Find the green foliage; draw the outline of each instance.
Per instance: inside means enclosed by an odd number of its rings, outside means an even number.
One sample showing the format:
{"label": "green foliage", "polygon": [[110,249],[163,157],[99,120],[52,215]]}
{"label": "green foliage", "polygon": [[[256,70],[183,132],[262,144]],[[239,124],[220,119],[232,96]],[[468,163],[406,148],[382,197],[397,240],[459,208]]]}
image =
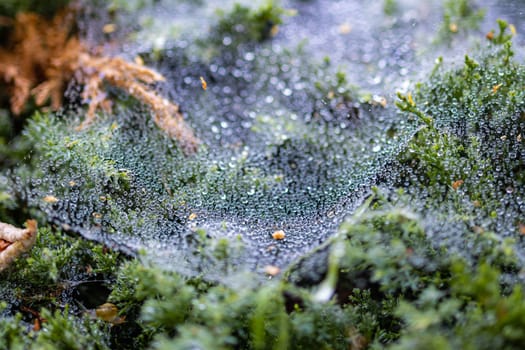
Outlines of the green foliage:
{"label": "green foliage", "polygon": [[255,9],[239,4],[235,4],[233,9],[229,13],[219,12],[220,19],[214,31],[215,34],[220,42],[224,43],[224,39],[234,47],[240,43],[245,42],[259,42],[271,38],[274,34],[278,25],[282,23],[282,16],[287,12],[272,0],[269,0],[259,8]]}
{"label": "green foliage", "polygon": [[416,293],[425,285],[430,282],[438,284],[442,283],[439,271],[446,262],[442,252],[434,250],[427,240],[423,229],[415,214],[402,209],[394,209],[384,212],[379,211],[370,213],[370,217],[363,218],[356,222],[343,224],[341,228],[347,235],[344,258],[340,261],[340,267],[350,273],[358,273],[368,269],[371,274],[371,281],[380,283],[382,291],[388,294],[409,293]]}
{"label": "green foliage", "polygon": [[15,316],[9,317],[0,318],[0,348],[18,350],[26,349],[45,350],[61,349],[84,350],[84,349],[95,350],[109,349],[107,326],[102,325],[100,321],[95,320],[85,316],[80,316],[72,315],[67,308],[62,312],[58,310],[54,313],[42,308],[41,315],[45,322],[42,322],[41,330],[34,330],[31,325],[26,324],[22,319],[22,315],[18,312]]}
{"label": "green foliage", "polygon": [[[500,207],[500,199],[510,192],[523,186],[523,163],[519,156],[523,149],[522,136],[525,130],[522,113],[525,109],[525,96],[521,88],[521,82],[525,77],[525,70],[523,66],[512,61],[513,53],[509,42],[500,48],[481,58],[478,62],[466,55],[464,68],[458,70],[434,75],[427,84],[418,86],[413,99],[402,96],[398,106],[401,110],[413,114],[425,122],[430,119],[434,121],[429,127],[420,131],[409,146],[408,151],[401,156],[402,162],[409,164],[415,180],[413,185],[426,187],[426,191],[433,199],[435,205],[455,196],[461,203],[461,208],[455,205],[455,210],[472,212],[472,206],[481,208],[487,216]],[[495,188],[488,192],[486,188]],[[450,196],[443,197],[444,192]],[[458,203],[452,199],[450,203]]]}
{"label": "green foliage", "polygon": [[[14,122],[12,117],[7,110],[0,109],[0,169],[9,168],[21,163],[25,163],[27,161],[25,158],[32,145],[31,140],[23,139],[17,136],[15,130]],[[0,202],[2,201],[0,195]]]}
{"label": "green foliage", "polygon": [[[492,39],[498,46],[476,59],[466,56],[464,67],[446,73],[439,66],[427,83],[418,85],[413,98],[401,96],[400,109],[421,119],[421,115],[428,116],[433,122],[420,130],[399,158],[405,167],[401,177],[410,199],[403,201],[409,203],[417,198],[421,204],[420,215],[427,216],[431,215],[444,227],[441,231],[430,226],[442,241],[441,246],[457,251],[458,237],[467,242],[468,250],[461,251],[462,259],[448,251],[447,276],[441,284],[433,283],[421,289],[416,299],[403,297],[396,314],[406,321],[407,326],[394,348],[463,349],[518,349],[524,340],[518,330],[523,328],[523,306],[525,302],[518,272],[520,264],[515,250],[521,250],[517,223],[525,220],[513,194],[524,190],[523,171],[523,143],[525,99],[520,87],[525,76],[525,67],[512,60],[513,54],[509,35],[502,35],[508,26],[500,20],[500,34]],[[454,229],[452,236],[442,231]]]}
{"label": "green foliage", "polygon": [[[495,31],[491,30],[487,35],[487,39],[498,45],[502,45],[506,44],[509,45],[508,49],[510,49],[510,42],[513,36],[516,34],[514,26],[509,24],[505,21],[501,19],[497,20],[499,30],[498,35],[494,36]],[[507,33],[507,29],[509,29],[511,33]]]}
{"label": "green foliage", "polygon": [[102,3],[106,3],[109,10],[114,12],[119,11],[137,11],[159,0],[98,0]]}
{"label": "green foliage", "polygon": [[47,16],[51,17],[59,10],[66,6],[71,0],[55,0],[47,1],[43,2],[38,0],[3,0],[0,3],[0,16],[14,17],[17,13],[22,12],[35,12]]}
{"label": "green foliage", "polygon": [[[111,285],[120,263],[119,253],[113,252],[97,244],[70,236],[49,227],[40,227],[36,245],[29,252],[22,256],[8,269],[0,273],[0,299],[8,301],[0,306],[0,349],[105,349],[109,348],[111,334],[109,324],[95,319],[93,313],[86,313],[85,309],[92,309],[106,301],[107,293],[104,289]],[[34,322],[38,322],[40,330],[33,328]]]}
{"label": "green foliage", "polygon": [[81,277],[89,266],[89,274],[95,275],[99,273],[110,275],[116,272],[119,254],[108,250],[101,246],[89,241],[80,240],[76,237],[69,236],[59,231],[54,230],[49,227],[41,227],[39,231],[37,242],[25,259],[19,259],[15,265],[4,274],[9,274],[10,281],[20,283],[27,283],[41,292],[48,286],[58,282],[68,282]]}
{"label": "green foliage", "polygon": [[396,105],[401,111],[405,112],[410,113],[416,116],[428,126],[431,127],[432,125],[432,118],[426,115],[420,110],[417,108],[412,96],[411,93],[404,95],[398,92],[397,95],[399,101],[396,101]]}
{"label": "green foliage", "polygon": [[[110,251],[97,244],[66,235],[49,227],[40,227],[36,245],[25,255],[21,257],[8,269],[2,272],[2,282],[0,282],[0,295],[8,296],[9,304],[6,312],[11,313],[21,304],[25,309],[25,317],[31,317],[31,313],[27,313],[27,307],[38,312],[43,308],[54,310],[63,306],[63,301],[71,302],[71,295],[78,293],[82,294],[84,289],[89,294],[89,298],[79,300],[80,305],[72,305],[72,309],[65,310],[63,315],[66,319],[75,317],[78,313],[78,306],[82,309],[94,307],[105,302],[107,296],[104,291],[104,286],[109,286],[114,278],[120,261],[118,253]],[[58,313],[53,316],[59,318]]]}
{"label": "green foliage", "polygon": [[400,343],[391,348],[396,349],[405,349],[409,347],[435,349],[520,349],[525,340],[522,330],[525,325],[525,300],[521,286],[515,286],[510,294],[502,296],[498,270],[486,264],[482,264],[475,270],[466,267],[464,262],[456,261],[452,267],[450,295],[431,287],[423,291],[419,299],[414,303],[402,302],[397,312],[407,323],[407,327],[402,336]]}
{"label": "green foliage", "polygon": [[[315,302],[306,290],[299,290],[283,282],[271,282],[261,285],[247,275],[242,288],[234,288],[221,285],[208,284],[198,279],[185,279],[175,273],[135,265],[127,268],[126,273],[120,276],[110,300],[122,305],[140,302],[142,306],[140,321],[145,332],[156,336],[152,343],[154,349],[201,347],[210,347],[220,349],[240,348],[263,349],[306,349],[315,346],[346,349],[351,340],[349,332],[354,317],[352,308],[343,308],[331,302],[327,304]],[[287,312],[285,295],[294,295],[301,300],[301,305],[296,304],[291,312]]]}
{"label": "green foliage", "polygon": [[474,30],[479,28],[479,26],[485,15],[485,8],[478,9],[472,0],[446,0],[443,5],[443,21],[438,33],[437,41],[442,42],[449,42],[459,33],[464,33],[470,30]]}
{"label": "green foliage", "polygon": [[383,5],[383,11],[386,15],[391,16],[393,16],[398,10],[398,5],[397,0],[384,0]]}
{"label": "green foliage", "polygon": [[[512,194],[523,193],[525,181],[523,158],[525,68],[514,61],[506,24],[499,22],[500,34],[491,40],[501,46],[476,59],[466,56],[463,68],[444,73],[442,66],[412,94],[399,95],[398,107],[411,124],[422,125],[396,160],[393,189],[377,190],[340,228],[339,235],[311,255],[326,253],[326,259],[311,258],[327,264],[323,280],[303,282],[300,270],[294,265],[282,280],[263,280],[255,274],[231,275],[233,257],[245,248],[235,239],[209,237],[204,229],[196,229],[184,238],[194,243],[187,251],[214,268],[214,283],[196,274],[184,276],[165,266],[148,265],[139,259],[124,260],[116,253],[48,226],[41,228],[36,246],[0,276],[0,296],[9,302],[1,304],[0,348],[25,349],[80,348],[101,349],[132,344],[133,348],[302,349],[340,349],[372,347],[451,349],[519,348],[523,342],[525,303],[519,277],[520,257],[515,254],[518,224],[525,222],[519,201]],[[72,124],[36,114],[25,130],[25,138],[34,142],[34,170],[19,168],[15,174],[32,186],[52,173],[60,175],[61,182],[39,182],[39,194],[59,195],[59,203],[31,203],[33,212],[44,218],[60,205],[63,214],[82,193],[90,211],[85,213],[94,227],[106,223],[109,235],[144,230],[164,216],[172,215],[185,224],[189,213],[187,202],[197,198],[211,199],[209,193],[220,188],[223,193],[241,193],[240,207],[247,208],[242,196],[254,187],[266,189],[283,181],[284,176],[250,166],[247,153],[229,159],[229,163],[213,162],[202,153],[188,160],[153,127],[134,128],[137,122],[122,114],[126,120],[104,119],[85,132],[72,133]],[[219,38],[257,42],[266,39],[281,19],[282,11],[270,2],[255,12],[239,5],[217,25]],[[343,73],[327,74],[324,67],[308,72],[316,82],[306,88],[309,98],[333,108],[359,100]],[[255,134],[271,127],[289,137],[268,143],[282,151],[295,147],[313,154],[327,150],[318,145],[310,124],[282,123],[263,116],[251,131]],[[110,288],[109,300],[117,305],[126,323],[112,327],[85,312],[98,304],[73,295],[93,281],[104,303]],[[448,24],[479,21],[480,13],[469,11],[469,1],[447,2]],[[0,177],[0,220],[17,206],[7,177]],[[32,329],[33,313],[27,311],[29,307],[46,320],[39,331]],[[126,163],[130,147],[141,148],[136,154],[151,154],[151,159],[135,158]],[[0,150],[7,145],[8,127],[0,129]],[[125,193],[138,194],[130,204],[122,201]],[[213,209],[236,210],[211,203]],[[156,162],[163,164],[163,172],[157,172]],[[135,169],[124,168],[122,164],[135,164]],[[153,196],[142,195],[146,186]],[[225,206],[237,205],[223,200]]]}
{"label": "green foliage", "polygon": [[44,309],[41,314],[46,321],[38,335],[34,344],[34,348],[50,350],[59,348],[66,349],[108,349],[108,334],[107,329],[108,325],[103,325],[102,321],[98,321],[88,317],[80,317],[69,314],[67,306],[63,312],[57,310],[53,313]]}

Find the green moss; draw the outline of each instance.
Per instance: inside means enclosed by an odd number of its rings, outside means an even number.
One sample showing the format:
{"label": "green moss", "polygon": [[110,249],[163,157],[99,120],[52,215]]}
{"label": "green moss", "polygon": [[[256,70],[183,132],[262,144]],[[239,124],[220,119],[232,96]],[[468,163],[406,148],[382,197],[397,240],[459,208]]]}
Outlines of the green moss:
{"label": "green moss", "polygon": [[[461,251],[461,260],[453,253],[447,268],[447,277],[442,285],[433,283],[421,292],[415,301],[404,296],[396,314],[408,323],[395,349],[416,348],[443,349],[487,349],[494,348],[517,349],[523,340],[517,329],[523,328],[523,318],[518,315],[525,302],[522,292],[522,282],[518,274],[520,263],[516,251],[522,251],[517,224],[525,219],[513,194],[523,192],[523,160],[519,155],[524,151],[521,136],[525,129],[523,115],[525,100],[520,88],[525,75],[525,67],[514,61],[506,23],[499,21],[500,33],[491,40],[499,46],[475,59],[466,56],[463,68],[445,72],[439,67],[427,83],[418,86],[413,96],[401,96],[400,108],[423,122],[423,126],[400,159],[407,167],[402,177],[410,196],[423,200],[424,209],[418,211],[424,215],[433,215],[441,225],[452,224],[454,237],[444,234],[443,244],[451,249],[459,243],[455,236],[467,241],[468,251]],[[447,240],[454,241],[454,246],[447,244]],[[432,227],[435,234],[441,230]]]}
{"label": "green moss", "polygon": [[[332,303],[324,304],[313,301],[306,290],[299,291],[283,282],[268,283],[262,286],[247,276],[242,288],[233,288],[222,285],[209,284],[197,279],[185,279],[175,273],[137,266],[129,266],[125,276],[120,277],[111,298],[116,304],[142,303],[140,322],[145,332],[156,335],[151,346],[161,349],[168,347],[209,346],[213,340],[214,348],[242,348],[265,349],[309,348],[313,343],[322,346],[330,346],[336,349],[348,347],[349,340],[347,332],[352,322],[352,311]],[[296,304],[292,311],[288,310],[286,296],[290,293],[301,296],[301,306]]]}
{"label": "green moss", "polygon": [[88,317],[72,315],[67,306],[63,312],[58,310],[54,313],[42,308],[40,315],[45,322],[42,322],[40,330],[34,330],[31,325],[28,325],[23,322],[21,313],[11,317],[5,317],[0,320],[0,347],[4,349],[12,349],[16,350],[27,349],[40,349],[44,350],[61,349],[92,349],[94,350],[109,349],[107,325],[102,325],[102,322]]}
{"label": "green moss", "polygon": [[396,0],[384,0],[383,5],[383,11],[386,15],[391,16],[395,15],[398,10],[398,4]]}
{"label": "green moss", "polygon": [[[39,228],[38,240],[32,250],[18,259],[15,264],[1,273],[0,292],[1,298],[6,301],[2,306],[0,324],[0,348],[19,349],[54,349],[58,348],[77,349],[104,349],[109,348],[110,339],[109,324],[94,318],[91,313],[85,313],[86,309],[93,309],[106,301],[109,287],[119,266],[119,254],[108,250],[102,246],[73,237],[48,227]],[[41,330],[33,329],[36,321]]]}
{"label": "green moss", "polygon": [[523,186],[523,163],[519,156],[523,151],[522,136],[524,129],[522,113],[525,109],[524,96],[520,87],[525,75],[524,66],[512,61],[513,52],[508,41],[499,48],[495,47],[493,52],[483,56],[477,61],[466,55],[463,69],[443,73],[439,67],[428,83],[418,86],[413,96],[400,96],[401,100],[398,104],[401,110],[416,116],[425,123],[426,127],[420,130],[401,158],[402,162],[409,165],[413,180],[412,185],[423,190],[430,197],[429,205],[437,206],[445,202],[452,204],[459,215],[474,215],[476,211],[483,211],[485,217],[501,208],[501,198]]}
{"label": "green moss", "polygon": [[436,41],[441,42],[451,42],[453,38],[459,34],[464,34],[468,31],[478,29],[485,15],[485,9],[481,8],[477,8],[474,1],[470,0],[446,0],[443,5],[443,21],[437,36]]}
{"label": "green moss", "polygon": [[239,41],[247,42],[252,41],[257,42],[271,38],[278,25],[282,23],[282,17],[286,11],[275,3],[274,1],[270,0],[255,10],[240,4],[235,4],[232,10],[229,13],[219,12],[220,19],[214,31],[220,40],[223,41],[223,38],[228,37],[231,41],[232,45],[239,44]]}
{"label": "green moss", "polygon": [[44,3],[38,0],[3,0],[0,4],[0,15],[10,17],[14,17],[17,13],[22,12],[35,12],[43,15],[52,17],[56,12],[66,6],[71,0],[58,0],[48,1]]}
{"label": "green moss", "polygon": [[[492,42],[503,45],[475,58],[467,56],[462,68],[446,71],[440,65],[426,83],[419,85],[413,94],[401,95],[397,105],[409,124],[417,125],[418,131],[395,160],[389,189],[375,190],[366,203],[341,226],[337,236],[286,271],[283,279],[262,280],[255,274],[232,275],[235,256],[245,248],[238,240],[211,237],[201,228],[182,238],[193,242],[185,247],[202,269],[212,266],[215,279],[204,279],[199,272],[185,275],[173,271],[176,267],[150,265],[145,257],[125,258],[103,246],[67,234],[52,226],[41,227],[35,247],[0,275],[1,309],[0,348],[119,348],[132,345],[136,349],[205,348],[289,349],[369,347],[418,348],[518,348],[523,342],[525,304],[520,277],[519,237],[516,230],[524,219],[515,193],[523,193],[525,174],[523,163],[524,95],[525,68],[514,61],[505,23],[500,22],[501,33]],[[212,162],[206,149],[189,160],[148,121],[135,120],[124,112],[132,106],[121,104],[114,113],[82,133],[71,132],[76,121],[70,123],[47,115],[35,115],[25,130],[25,139],[34,142],[31,164],[19,167],[8,177],[0,177],[0,219],[16,221],[9,211],[17,208],[16,190],[30,188],[34,191],[29,210],[44,221],[57,213],[68,213],[75,224],[89,222],[92,229],[104,225],[111,243],[114,236],[146,230],[167,217],[176,231],[188,223],[189,201],[216,196],[200,207],[248,216],[247,192],[276,188],[286,180],[282,174],[248,164],[248,153],[243,152],[225,162]],[[300,150],[313,157],[336,150],[316,142],[323,132],[330,130],[336,107],[361,101],[343,73],[327,74],[329,63],[320,68],[304,70],[311,79],[305,96],[321,105],[327,119],[306,123],[296,121],[280,122],[267,115],[259,116],[251,131],[254,135],[267,133],[271,138],[267,159]],[[256,42],[268,37],[268,27],[280,22],[281,10],[271,3],[255,12],[239,5],[219,23],[219,36]],[[113,326],[92,317],[93,308],[109,300],[117,305],[127,322]],[[32,329],[35,313],[46,319],[40,331]],[[463,8],[447,3],[454,15],[471,16]],[[238,194],[237,200],[218,200],[217,193]],[[41,203],[42,195],[57,195],[58,203]],[[307,277],[316,264],[322,264],[317,280]],[[6,133],[1,129],[0,146],[7,146]],[[69,210],[71,204],[85,206],[86,211]],[[74,230],[93,234],[79,224]],[[11,177],[18,177],[15,189],[11,188]],[[49,174],[54,174],[59,181],[47,181]],[[269,64],[262,58],[257,64]]]}
{"label": "green moss", "polygon": [[477,269],[469,269],[460,261],[456,261],[452,267],[451,286],[451,296],[431,288],[424,290],[420,298],[414,303],[402,302],[397,312],[407,323],[407,327],[401,338],[401,342],[392,348],[397,349],[405,349],[410,346],[438,349],[491,349],[495,348],[510,349],[519,349],[524,340],[521,330],[525,321],[523,317],[525,302],[521,286],[514,287],[510,293],[502,295],[498,270],[483,263]]}

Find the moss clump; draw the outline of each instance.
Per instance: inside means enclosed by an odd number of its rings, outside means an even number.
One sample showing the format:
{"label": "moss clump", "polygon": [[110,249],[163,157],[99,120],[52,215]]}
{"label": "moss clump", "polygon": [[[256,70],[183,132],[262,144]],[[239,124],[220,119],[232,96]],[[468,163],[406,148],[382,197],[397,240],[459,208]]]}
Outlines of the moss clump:
{"label": "moss clump", "polygon": [[0,320],[0,347],[6,349],[58,349],[91,349],[96,350],[109,349],[109,342],[106,333],[101,330],[105,328],[101,321],[93,320],[88,317],[78,316],[70,313],[67,306],[63,312],[58,310],[53,313],[45,309],[41,309],[40,316],[46,321],[37,330],[26,324],[22,319],[22,315],[18,314],[13,317],[5,317]]}
{"label": "moss clump", "polygon": [[39,234],[36,244],[28,254],[22,257],[11,267],[3,272],[0,284],[0,295],[3,302],[0,312],[0,348],[13,349],[52,349],[56,348],[81,349],[107,349],[110,344],[110,325],[93,317],[93,309],[106,301],[121,259],[120,254],[113,252],[102,246],[73,237],[48,227],[39,228]]}
{"label": "moss clump", "polygon": [[523,293],[522,286],[517,285],[509,292],[503,292],[500,283],[499,271],[487,264],[482,264],[473,269],[466,267],[464,263],[456,262],[452,267],[450,289],[446,291],[437,289],[433,286],[422,291],[420,297],[414,302],[402,302],[397,311],[397,315],[404,319],[407,325],[399,342],[392,349],[420,348],[435,349],[492,349],[496,348],[505,349],[520,349],[525,339],[521,331],[525,325],[523,315],[525,308],[525,299]]}
{"label": "moss clump", "polygon": [[449,72],[437,72],[427,83],[418,87],[413,97],[406,97],[399,103],[399,107],[425,122],[426,126],[416,136],[406,152],[400,156],[401,162],[408,165],[408,173],[403,173],[408,189],[425,201],[426,205],[448,215],[451,211],[466,224],[480,226],[478,230],[495,232],[499,235],[514,237],[518,230],[518,225],[523,219],[519,209],[519,195],[524,186],[523,135],[525,131],[525,97],[521,88],[521,82],[525,77],[524,66],[512,60],[513,52],[508,41],[477,60],[466,55],[464,68]]}
{"label": "moss clump", "polygon": [[276,34],[278,26],[282,23],[282,16],[287,12],[273,1],[268,1],[260,7],[255,9],[239,4],[235,4],[232,10],[229,13],[219,12],[220,19],[214,31],[222,43],[225,43],[224,39],[227,37],[226,43],[234,45],[244,42],[259,42],[270,38]]}
{"label": "moss clump", "polygon": [[220,284],[210,284],[198,279],[186,279],[175,273],[135,265],[130,267],[121,275],[110,299],[125,309],[137,303],[142,304],[140,322],[144,333],[154,337],[151,343],[152,348],[161,349],[172,347],[181,348],[188,346],[206,347],[213,343],[213,348],[228,349],[235,348],[270,349],[309,348],[313,345],[326,346],[336,349],[346,349],[355,342],[366,343],[365,337],[359,333],[358,329],[356,309],[349,305],[341,306],[332,301],[327,303],[320,303],[314,300],[313,294],[306,289],[299,289],[286,282],[269,282],[262,285],[246,276],[242,288],[230,287]]}
{"label": "moss clump", "polygon": [[[235,276],[229,269],[236,251],[232,240],[210,237],[205,230],[186,231],[195,207],[232,213],[242,218],[261,214],[256,209],[269,202],[255,199],[251,212],[244,211],[252,185],[265,190],[287,179],[261,168],[260,164],[292,169],[294,155],[307,149],[312,157],[349,144],[330,139],[334,120],[348,118],[335,109],[356,100],[342,73],[308,86],[305,97],[328,100],[328,106],[318,119],[312,106],[311,120],[290,122],[289,138],[267,143],[276,149],[250,165],[247,151],[228,154],[228,162],[210,162],[206,150],[189,160],[146,121],[137,120],[124,113],[109,117],[89,130],[75,134],[67,122],[36,114],[24,134],[35,144],[31,163],[0,179],[0,215],[10,216],[7,210],[15,207],[14,198],[29,201],[29,210],[43,220],[55,221],[87,236],[105,232],[96,238],[111,242],[131,232],[154,234],[160,231],[180,243],[199,266],[186,275],[140,261],[142,257],[126,259],[100,245],[67,235],[55,227],[44,227],[33,250],[0,277],[0,293],[7,302],[1,305],[0,348],[123,348],[131,344],[136,349],[203,348],[318,348],[353,349],[390,347],[399,348],[519,348],[523,341],[525,303],[520,278],[519,230],[525,222],[518,193],[524,193],[523,157],[524,105],[523,86],[525,67],[513,61],[511,47],[503,33],[492,42],[503,44],[477,59],[466,57],[464,67],[447,72],[438,66],[434,75],[411,95],[400,96],[401,114],[419,129],[396,159],[388,158],[395,166],[389,183],[379,190],[341,226],[337,236],[283,273],[284,278],[263,280],[253,272]],[[115,303],[127,322],[113,326],[93,317],[93,308],[107,301]],[[214,190],[217,202],[191,207],[187,203],[194,198],[210,198],[208,190]],[[238,9],[239,14],[258,23],[268,23],[269,14],[259,17]],[[274,120],[266,119],[249,132],[264,132]],[[267,214],[302,215],[277,207]],[[43,195],[59,196],[57,203],[41,203]],[[205,265],[214,268],[215,278],[206,279]],[[357,150],[370,148],[356,136]],[[342,175],[331,177],[328,165],[325,179],[341,180]],[[323,133],[328,138],[323,145],[315,144]],[[216,193],[240,196],[220,199]],[[52,173],[58,181],[44,181]],[[309,159],[305,165],[320,168]],[[255,26],[255,33],[261,33],[262,26]],[[263,40],[254,33],[250,40]],[[21,189],[32,190],[27,197]]]}
{"label": "moss clump", "polygon": [[477,8],[473,0],[448,0],[443,3],[443,20],[437,36],[436,41],[450,43],[454,37],[461,33],[465,34],[468,30],[474,30],[478,29],[485,15],[485,9],[481,8]]}
{"label": "moss clump", "polygon": [[37,0],[5,0],[0,3],[0,15],[10,17],[15,17],[17,13],[24,12],[33,12],[38,13],[45,16],[51,17],[59,10],[65,7],[71,0],[54,0],[46,2],[45,3]]}

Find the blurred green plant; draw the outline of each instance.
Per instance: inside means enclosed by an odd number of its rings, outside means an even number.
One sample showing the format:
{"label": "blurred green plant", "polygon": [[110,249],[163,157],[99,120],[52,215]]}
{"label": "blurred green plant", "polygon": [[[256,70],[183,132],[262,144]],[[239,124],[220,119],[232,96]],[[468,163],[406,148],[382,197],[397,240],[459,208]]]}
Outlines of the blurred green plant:
{"label": "blurred green plant", "polygon": [[464,34],[468,31],[479,29],[481,22],[484,18],[486,12],[484,8],[478,8],[473,0],[446,0],[443,4],[443,20],[435,40],[437,42],[450,43],[456,35],[463,33]]}

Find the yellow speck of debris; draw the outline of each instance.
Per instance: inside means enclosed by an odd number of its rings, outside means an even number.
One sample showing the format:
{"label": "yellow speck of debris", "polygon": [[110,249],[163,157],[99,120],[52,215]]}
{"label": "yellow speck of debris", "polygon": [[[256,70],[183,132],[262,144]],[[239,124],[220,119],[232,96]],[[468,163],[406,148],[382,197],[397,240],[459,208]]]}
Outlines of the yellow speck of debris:
{"label": "yellow speck of debris", "polygon": [[103,26],[103,31],[105,34],[109,34],[114,32],[116,29],[116,24],[112,23],[109,23]]}
{"label": "yellow speck of debris", "polygon": [[119,317],[118,314],[118,309],[114,304],[110,303],[105,303],[95,308],[95,313],[96,317],[104,321],[114,324],[114,325],[124,323],[125,321],[125,317]]}
{"label": "yellow speck of debris", "polygon": [[415,103],[412,97],[411,91],[410,93],[409,91],[407,95],[407,99],[408,103],[412,106],[415,106]]}
{"label": "yellow speck of debris", "polygon": [[464,180],[459,179],[461,180],[457,180],[452,183],[452,188],[455,190],[457,190],[462,184],[463,186]]}
{"label": "yellow speck of debris", "polygon": [[455,33],[459,32],[458,31],[458,27],[456,23],[450,23],[449,28],[450,32]]}
{"label": "yellow speck of debris", "polygon": [[279,267],[272,265],[266,265],[264,269],[265,274],[269,275],[270,276],[275,276],[281,272],[279,271],[281,271]]}
{"label": "yellow speck of debris", "polygon": [[207,90],[207,83],[203,77],[202,76],[200,77],[201,85],[203,90]]}
{"label": "yellow speck of debris", "polygon": [[55,198],[57,197],[50,195],[48,195],[43,198],[43,201],[47,203],[52,203],[50,204],[58,202],[58,198]]}
{"label": "yellow speck of debris", "polygon": [[338,28],[339,33],[343,35],[345,35],[349,34],[352,30],[352,26],[348,23],[342,23]]}
{"label": "yellow speck of debris", "polygon": [[143,66],[144,64],[144,62],[142,58],[140,58],[142,57],[138,55],[134,57],[134,62],[138,65]]}
{"label": "yellow speck of debris", "polygon": [[285,232],[282,230],[275,230],[272,235],[273,239],[277,240],[281,240],[285,238]]}
{"label": "yellow speck of debris", "polygon": [[197,214],[195,213],[191,213],[188,218],[190,221],[195,220],[197,218]]}
{"label": "yellow speck of debris", "polygon": [[500,84],[494,85],[492,88],[492,93],[495,94],[503,84],[501,82]]}
{"label": "yellow speck of debris", "polygon": [[516,27],[512,24],[511,25],[510,23],[509,28],[513,36],[515,36],[517,33]]}
{"label": "yellow speck of debris", "polygon": [[278,33],[279,29],[279,26],[278,25],[274,25],[271,29],[270,31],[270,35],[271,37],[275,37]]}

